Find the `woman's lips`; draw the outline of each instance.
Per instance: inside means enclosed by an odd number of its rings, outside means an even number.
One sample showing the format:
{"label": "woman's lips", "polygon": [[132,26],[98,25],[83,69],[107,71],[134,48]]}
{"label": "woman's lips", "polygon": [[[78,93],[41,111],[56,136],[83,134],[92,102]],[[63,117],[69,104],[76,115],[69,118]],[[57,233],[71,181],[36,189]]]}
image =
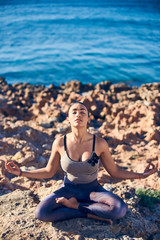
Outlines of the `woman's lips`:
{"label": "woman's lips", "polygon": [[77,122],[81,122],[83,120],[79,119],[74,120]]}

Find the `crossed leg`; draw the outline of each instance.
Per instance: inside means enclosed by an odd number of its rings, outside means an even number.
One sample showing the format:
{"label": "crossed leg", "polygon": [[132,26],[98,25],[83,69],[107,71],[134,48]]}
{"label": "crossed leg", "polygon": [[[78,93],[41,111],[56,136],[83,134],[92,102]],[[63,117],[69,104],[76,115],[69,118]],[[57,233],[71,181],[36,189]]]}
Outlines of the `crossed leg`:
{"label": "crossed leg", "polygon": [[62,198],[60,197],[65,196],[66,199],[69,199],[73,197],[75,195],[62,188],[57,191],[43,199],[38,205],[35,212],[36,218],[37,218],[42,221],[49,222],[55,222],[69,219],[74,218],[80,218],[85,217],[88,215],[76,209],[70,208],[61,204],[59,201],[59,203],[55,200],[58,198]]}
{"label": "crossed leg", "polygon": [[[80,203],[77,201],[75,197],[73,197],[69,199],[67,199],[63,197],[56,199],[57,204],[58,203],[62,203],[61,204],[69,208],[75,209],[79,209],[79,207]],[[87,218],[92,218],[94,219],[108,222],[111,226],[112,224],[113,223],[111,219],[107,219],[100,217],[97,216],[93,214],[87,213]]]}
{"label": "crossed leg", "polygon": [[59,190],[45,198],[38,206],[36,210],[36,217],[41,220],[47,222],[53,222],[60,221],[73,218],[79,218],[84,217],[93,218],[99,220],[106,221],[110,224],[112,224],[112,220],[116,219],[121,218],[126,214],[127,208],[125,204],[122,199],[110,192],[104,190],[97,192],[92,192],[89,194],[89,198],[87,202],[84,202],[85,199],[87,199],[87,195],[83,197],[83,201],[78,202],[77,195],[71,192],[64,188],[59,189]]}
{"label": "crossed leg", "polygon": [[[90,197],[90,198],[93,202],[93,204],[86,206],[88,209],[96,215],[99,216],[106,218],[107,217],[110,219],[118,219],[124,217],[127,211],[127,207],[126,205],[121,198],[111,192],[105,190],[101,192],[91,192]],[[84,206],[85,208],[85,205]]]}
{"label": "crossed leg", "polygon": [[91,203],[79,203],[75,197],[69,198],[71,199],[66,199],[65,197],[57,198],[55,202],[60,203],[64,206],[69,207],[67,208],[77,209],[81,211],[82,212],[87,213],[87,217],[89,218],[93,218],[98,220],[107,221],[110,225],[113,223],[111,219],[116,219],[121,218],[126,214],[127,208],[127,207],[123,201],[117,196],[110,192],[104,191],[106,192],[92,192],[90,193],[90,197]]}

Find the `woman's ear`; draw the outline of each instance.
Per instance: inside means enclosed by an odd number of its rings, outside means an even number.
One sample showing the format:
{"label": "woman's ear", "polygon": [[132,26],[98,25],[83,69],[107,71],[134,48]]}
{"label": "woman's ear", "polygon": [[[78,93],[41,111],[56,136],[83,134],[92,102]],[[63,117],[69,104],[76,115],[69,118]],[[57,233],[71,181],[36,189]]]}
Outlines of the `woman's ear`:
{"label": "woman's ear", "polygon": [[90,126],[91,119],[92,118],[88,117],[87,126],[88,129]]}
{"label": "woman's ear", "polygon": [[66,117],[67,122],[70,123],[69,119],[70,118]]}

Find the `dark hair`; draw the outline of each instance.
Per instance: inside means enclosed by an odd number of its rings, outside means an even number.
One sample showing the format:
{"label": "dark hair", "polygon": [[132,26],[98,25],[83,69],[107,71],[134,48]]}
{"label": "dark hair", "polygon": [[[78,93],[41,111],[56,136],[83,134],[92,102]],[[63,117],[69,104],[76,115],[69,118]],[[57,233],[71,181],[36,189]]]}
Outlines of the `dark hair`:
{"label": "dark hair", "polygon": [[76,101],[77,102],[72,102],[69,107],[68,112],[69,113],[70,108],[75,104],[80,104],[84,106],[87,110],[88,112],[88,117],[89,115],[89,111],[86,105],[82,102]]}

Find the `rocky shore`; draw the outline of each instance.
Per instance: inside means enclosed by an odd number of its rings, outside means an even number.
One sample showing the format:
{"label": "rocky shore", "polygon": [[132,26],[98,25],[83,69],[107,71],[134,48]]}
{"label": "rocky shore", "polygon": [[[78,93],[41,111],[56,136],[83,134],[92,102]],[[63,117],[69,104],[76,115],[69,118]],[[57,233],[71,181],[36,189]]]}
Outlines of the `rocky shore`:
{"label": "rocky shore", "polygon": [[69,82],[58,87],[53,85],[46,87],[43,85],[32,85],[25,83],[7,84],[4,78],[0,78],[0,193],[0,210],[1,214],[0,229],[0,239],[26,240],[31,239],[42,240],[62,240],[73,239],[77,240],[88,239],[119,239],[123,240],[134,239],[141,239],[156,240],[160,239],[160,203],[155,203],[153,209],[139,204],[140,197],[136,195],[136,189],[141,188],[152,190],[160,190],[160,171],[151,176],[146,179],[130,181],[131,180],[116,180],[111,178],[100,165],[98,180],[103,186],[123,198],[128,205],[128,211],[126,217],[110,226],[103,222],[86,219],[76,219],[54,224],[41,222],[35,218],[34,213],[37,204],[43,197],[59,188],[63,180],[63,174],[60,168],[52,179],[46,180],[37,180],[14,176],[8,173],[4,167],[4,162],[9,159],[13,160],[23,169],[29,169],[40,168],[46,165],[51,152],[51,147],[54,139],[70,130],[66,119],[67,113],[70,103],[77,101],[83,101],[90,110],[91,123],[87,130],[106,139],[109,145],[111,153],[117,164],[122,168],[138,172],[142,172],[149,162],[157,163],[160,157],[160,83],[145,84],[140,87],[130,87],[124,84],[113,84],[108,81],[99,83],[96,85],[88,84],[84,85],[77,80]]}

